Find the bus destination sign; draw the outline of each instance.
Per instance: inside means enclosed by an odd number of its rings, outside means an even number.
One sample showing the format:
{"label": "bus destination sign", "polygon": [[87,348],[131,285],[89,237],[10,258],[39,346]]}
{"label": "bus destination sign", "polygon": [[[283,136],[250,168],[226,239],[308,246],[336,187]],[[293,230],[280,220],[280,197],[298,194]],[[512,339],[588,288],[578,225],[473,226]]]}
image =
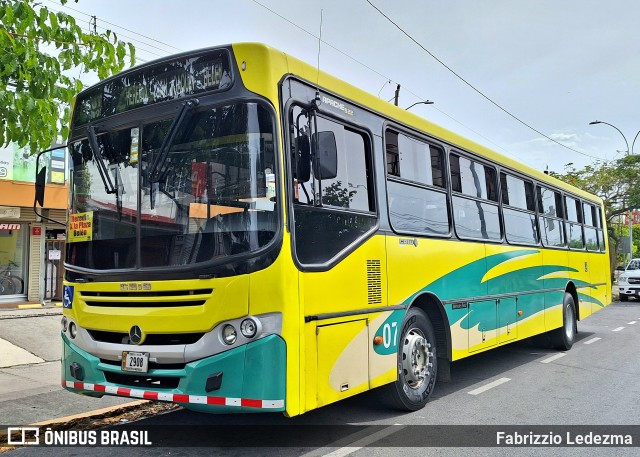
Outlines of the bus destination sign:
{"label": "bus destination sign", "polygon": [[153,66],[130,72],[118,77],[110,79],[78,96],[73,122],[76,127],[108,116],[121,113],[138,107],[180,98],[207,91],[223,90],[231,86],[232,80],[229,55],[224,49],[203,55],[187,57],[159,63]]}

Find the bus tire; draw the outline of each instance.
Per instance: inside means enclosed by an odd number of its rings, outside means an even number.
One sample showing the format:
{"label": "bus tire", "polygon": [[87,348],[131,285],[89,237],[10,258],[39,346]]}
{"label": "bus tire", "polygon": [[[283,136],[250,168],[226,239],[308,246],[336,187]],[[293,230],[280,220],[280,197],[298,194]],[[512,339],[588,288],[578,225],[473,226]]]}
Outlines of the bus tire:
{"label": "bus tire", "polygon": [[398,380],[388,386],[388,394],[393,406],[397,409],[404,411],[415,411],[423,408],[428,401],[433,391],[437,375],[437,360],[435,332],[429,319],[425,313],[418,308],[412,307],[408,311],[404,321],[398,345]]}
{"label": "bus tire", "polygon": [[568,293],[565,293],[563,301],[563,326],[550,332],[552,346],[556,349],[563,351],[570,350],[575,341],[577,333],[577,323],[575,303],[572,295]]}

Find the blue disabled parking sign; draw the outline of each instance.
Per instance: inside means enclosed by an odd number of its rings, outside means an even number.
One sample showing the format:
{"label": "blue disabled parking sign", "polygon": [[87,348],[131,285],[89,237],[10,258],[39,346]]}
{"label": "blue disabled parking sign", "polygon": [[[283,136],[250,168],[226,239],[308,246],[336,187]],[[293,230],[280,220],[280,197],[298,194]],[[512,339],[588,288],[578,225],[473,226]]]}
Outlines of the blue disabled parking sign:
{"label": "blue disabled parking sign", "polygon": [[66,308],[71,309],[72,307],[74,291],[74,287],[65,285],[63,291],[63,307]]}

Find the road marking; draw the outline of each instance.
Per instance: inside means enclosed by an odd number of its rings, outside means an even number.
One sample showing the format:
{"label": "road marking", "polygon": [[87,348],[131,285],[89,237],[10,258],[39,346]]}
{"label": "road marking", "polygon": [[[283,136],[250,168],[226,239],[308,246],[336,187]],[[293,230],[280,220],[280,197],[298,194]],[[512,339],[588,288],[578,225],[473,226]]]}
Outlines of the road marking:
{"label": "road marking", "polygon": [[632,321],[628,322],[628,325],[632,325],[636,324],[637,321]]}
{"label": "road marking", "polygon": [[547,358],[547,359],[542,360],[541,363],[550,363],[556,360],[565,356],[567,354],[565,353],[559,353],[557,354],[552,356]]}
{"label": "road marking", "polygon": [[492,382],[481,387],[468,392],[468,394],[473,395],[478,395],[488,390],[498,386],[511,380],[512,379],[504,377]]}
{"label": "road marking", "polygon": [[[370,445],[375,442],[380,440],[401,430],[406,427],[396,424],[384,428],[374,433],[359,438],[362,434],[367,432],[367,430],[357,432],[345,438],[343,438],[333,443],[302,455],[301,457],[315,457],[319,456],[328,457],[343,457]],[[324,453],[332,448],[335,448],[339,446],[343,446],[328,453]],[[349,442],[349,439],[356,439],[352,442]],[[349,443],[345,447],[343,443]]]}
{"label": "road marking", "polygon": [[614,332],[618,332],[624,329],[625,327],[622,326],[612,330]]}
{"label": "road marking", "polygon": [[591,339],[584,342],[585,345],[591,344],[602,339],[599,337],[595,337]]}

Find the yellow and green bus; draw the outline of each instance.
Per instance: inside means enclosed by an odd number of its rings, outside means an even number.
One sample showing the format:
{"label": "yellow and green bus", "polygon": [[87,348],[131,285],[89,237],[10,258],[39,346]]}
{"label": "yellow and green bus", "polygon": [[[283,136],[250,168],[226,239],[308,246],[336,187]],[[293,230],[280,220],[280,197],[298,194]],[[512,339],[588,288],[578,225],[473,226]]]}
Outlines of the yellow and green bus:
{"label": "yellow and green bus", "polygon": [[80,93],[74,104],[68,146],[71,168],[62,329],[62,385],[71,391],[92,396],[113,395],[173,402],[195,410],[214,412],[278,411],[294,416],[374,388],[405,411],[423,408],[433,391],[437,377],[446,376],[450,362],[542,333],[559,350],[569,350],[576,338],[577,323],[611,301],[606,230],[600,199],[446,130],[263,44],[247,43],[210,48],[169,57],[120,73]]}

